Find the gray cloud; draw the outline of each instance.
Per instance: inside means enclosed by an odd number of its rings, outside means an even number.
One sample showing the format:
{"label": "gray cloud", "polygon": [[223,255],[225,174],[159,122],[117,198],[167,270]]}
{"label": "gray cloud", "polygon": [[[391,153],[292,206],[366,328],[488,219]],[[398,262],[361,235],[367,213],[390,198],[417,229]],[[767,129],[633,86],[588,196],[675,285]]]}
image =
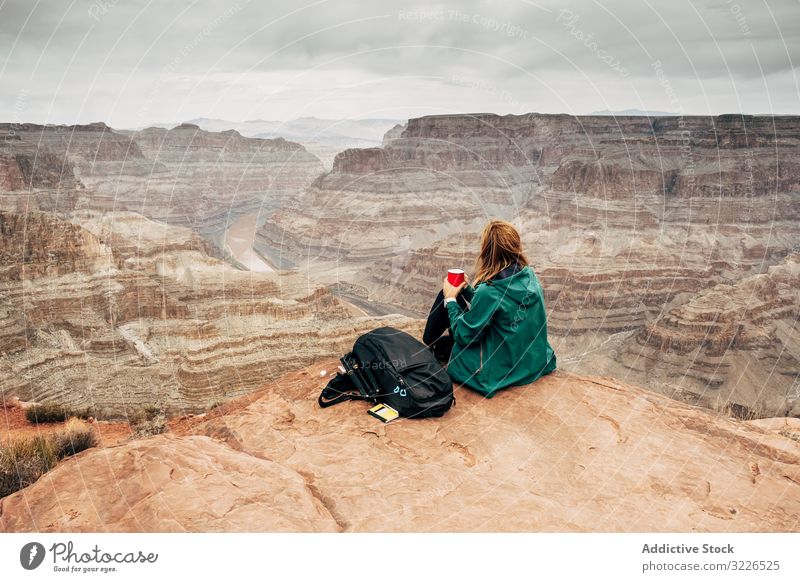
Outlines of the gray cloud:
{"label": "gray cloud", "polygon": [[605,1],[454,0],[440,3],[381,1],[235,1],[229,4],[208,1],[95,0],[66,3],[56,0],[7,0],[0,7],[0,107],[24,121],[81,122],[102,119],[118,127],[203,116],[277,119],[303,115],[359,117],[369,114],[397,117],[447,111],[560,111],[583,113],[598,109],[636,108],[705,113],[736,111],[799,113],[797,65],[800,61],[800,4],[797,0]]}

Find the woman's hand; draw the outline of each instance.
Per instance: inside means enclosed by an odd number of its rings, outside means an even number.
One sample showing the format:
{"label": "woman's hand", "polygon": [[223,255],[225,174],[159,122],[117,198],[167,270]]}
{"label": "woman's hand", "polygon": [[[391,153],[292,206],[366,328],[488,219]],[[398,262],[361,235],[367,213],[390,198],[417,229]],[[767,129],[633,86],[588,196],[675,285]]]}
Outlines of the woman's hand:
{"label": "woman's hand", "polygon": [[455,286],[451,285],[446,276],[443,280],[443,288],[442,286],[443,294],[445,299],[450,298],[456,298],[463,288],[468,284],[467,279],[465,274],[465,279],[459,286]]}

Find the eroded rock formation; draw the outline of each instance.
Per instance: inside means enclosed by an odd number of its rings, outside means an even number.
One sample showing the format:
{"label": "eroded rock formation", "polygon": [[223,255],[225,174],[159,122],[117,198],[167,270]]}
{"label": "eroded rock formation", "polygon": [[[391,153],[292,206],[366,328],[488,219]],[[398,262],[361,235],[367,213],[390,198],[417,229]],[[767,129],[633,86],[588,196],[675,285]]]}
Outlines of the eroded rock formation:
{"label": "eroded rock formation", "polygon": [[0,208],[17,211],[38,210],[56,211],[65,214],[78,209],[113,211],[133,211],[167,223],[191,227],[216,245],[228,224],[241,214],[276,207],[307,186],[323,169],[321,162],[300,145],[280,138],[270,139],[245,138],[235,131],[207,132],[192,124],[184,124],[172,129],[151,128],[135,132],[116,131],[102,123],[86,125],[61,126],[26,124],[0,124],[0,161]]}
{"label": "eroded rock formation", "polygon": [[334,367],[335,359],[286,376],[266,386],[250,405],[226,407],[203,418],[185,419],[173,427],[173,434],[83,453],[64,462],[27,489],[0,500],[0,531],[335,531],[368,532],[402,531],[683,532],[796,532],[800,510],[800,421],[794,419],[748,422],[730,419],[615,380],[555,372],[532,385],[505,391],[488,400],[467,389],[456,387],[457,405],[440,419],[401,420],[385,425],[366,414],[367,404],[352,401],[323,411],[315,402],[322,382],[317,371]]}
{"label": "eroded rock formation", "polygon": [[70,223],[47,213],[0,213],[3,276],[0,285],[0,387],[5,395],[40,402],[56,402],[80,409],[90,407],[102,418],[116,418],[153,404],[171,415],[201,411],[232,397],[248,393],[270,379],[323,357],[343,354],[359,334],[382,323],[417,330],[420,322],[397,315],[379,319],[367,317],[303,276],[291,273],[251,273],[237,270],[205,253],[207,244],[190,229],[158,223],[137,214],[77,212]]}
{"label": "eroded rock formation", "polygon": [[[577,371],[609,370],[615,353],[632,381],[662,390],[666,384],[635,363],[623,361],[630,353],[617,348],[665,314],[718,284],[735,285],[744,278],[764,273],[800,246],[800,117],[745,116],[663,118],[549,115],[435,115],[411,120],[401,135],[392,134],[382,148],[344,151],[337,157],[332,171],[318,178],[295,204],[277,212],[259,233],[256,247],[337,287],[354,286],[369,300],[398,305],[425,316],[447,267],[471,267],[478,247],[478,232],[489,218],[506,218],[519,226],[526,248],[545,289],[550,327],[564,364]],[[699,399],[723,408],[733,404],[752,406],[752,394],[763,393],[764,414],[777,413],[787,395],[784,381],[774,384],[759,375],[716,374],[707,368],[684,387],[697,396],[726,383],[725,398]],[[677,378],[691,362],[652,352],[651,358],[665,357]],[[800,359],[797,340],[784,342],[789,358]]]}
{"label": "eroded rock formation", "polygon": [[686,302],[664,313],[653,322],[643,327],[619,349],[614,359],[640,377],[649,377],[653,383],[660,382],[662,389],[703,394],[698,402],[719,409],[727,409],[735,415],[746,418],[782,413],[793,399],[800,397],[797,381],[800,366],[800,254],[794,253],[764,273],[747,277],[732,285],[720,284],[699,293]]}
{"label": "eroded rock formation", "polygon": [[[689,400],[742,415],[782,413],[800,396],[796,363],[800,358],[796,325],[789,314],[796,304],[786,292],[765,307],[755,300],[742,308],[742,321],[708,326],[693,320],[695,312],[731,319],[726,294],[748,278],[767,275],[800,246],[800,122],[797,117],[735,116],[665,118],[547,115],[503,116],[480,114],[423,117],[391,129],[381,148],[349,149],[336,156],[332,171],[315,178],[321,167],[302,147],[280,139],[246,139],[234,131],[211,133],[187,123],[176,128],[118,132],[102,124],[69,127],[1,125],[0,176],[2,206],[22,215],[36,208],[57,212],[85,230],[62,234],[66,254],[48,250],[33,258],[18,242],[8,241],[23,263],[6,265],[9,278],[24,265],[29,279],[35,262],[46,276],[31,299],[31,312],[4,306],[5,337],[18,346],[43,333],[28,326],[26,318],[44,327],[43,305],[52,300],[57,314],[79,278],[86,278],[87,304],[105,314],[91,327],[93,335],[106,322],[122,322],[134,348],[151,327],[134,322],[136,317],[216,318],[225,313],[277,314],[275,304],[247,307],[245,296],[274,294],[276,288],[208,262],[207,254],[219,254],[221,231],[238,215],[260,209],[255,249],[273,265],[292,271],[272,276],[294,301],[311,295],[336,307],[330,313],[331,331],[340,312],[425,315],[448,267],[472,267],[480,229],[489,217],[508,218],[520,227],[529,257],[545,289],[549,328],[562,365],[579,372],[603,372]],[[68,249],[95,241],[113,249],[116,272],[102,281],[103,269]],[[126,208],[195,230],[169,230],[116,212]],[[69,311],[73,334],[94,316]],[[313,298],[292,308],[325,320],[324,309],[309,309]],[[101,333],[92,344],[115,353],[117,343]],[[199,373],[174,372],[178,378],[200,377],[214,366],[198,365]],[[57,284],[47,277],[65,276],[74,269],[74,281]],[[58,328],[48,341],[70,345]],[[126,290],[111,292],[110,280]],[[191,349],[202,354],[200,338]],[[115,213],[103,218],[96,209]]]}

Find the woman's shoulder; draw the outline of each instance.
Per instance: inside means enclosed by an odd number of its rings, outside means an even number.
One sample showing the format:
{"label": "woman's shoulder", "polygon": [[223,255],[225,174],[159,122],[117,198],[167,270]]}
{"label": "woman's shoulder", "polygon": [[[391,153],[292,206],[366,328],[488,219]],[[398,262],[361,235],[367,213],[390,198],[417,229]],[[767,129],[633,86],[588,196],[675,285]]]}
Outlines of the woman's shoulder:
{"label": "woman's shoulder", "polygon": [[493,295],[497,293],[497,287],[490,281],[483,281],[477,284],[474,289],[473,297],[487,297]]}

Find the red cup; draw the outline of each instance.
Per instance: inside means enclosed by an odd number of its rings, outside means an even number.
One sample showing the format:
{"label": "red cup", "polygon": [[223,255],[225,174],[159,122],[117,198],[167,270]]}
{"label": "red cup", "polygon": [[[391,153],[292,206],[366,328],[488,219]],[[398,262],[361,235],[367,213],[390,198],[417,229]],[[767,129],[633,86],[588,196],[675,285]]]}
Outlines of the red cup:
{"label": "red cup", "polygon": [[465,278],[465,274],[463,270],[459,269],[449,269],[447,277],[448,281],[452,286],[457,287],[464,282]]}

